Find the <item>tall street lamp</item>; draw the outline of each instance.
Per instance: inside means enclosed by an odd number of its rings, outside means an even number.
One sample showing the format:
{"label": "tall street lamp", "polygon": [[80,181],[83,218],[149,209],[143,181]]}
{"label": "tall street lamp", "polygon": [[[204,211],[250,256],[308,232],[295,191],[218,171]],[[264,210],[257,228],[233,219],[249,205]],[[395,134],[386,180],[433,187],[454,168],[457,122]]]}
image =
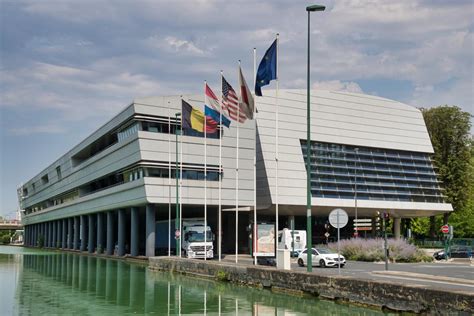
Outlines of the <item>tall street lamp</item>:
{"label": "tall street lamp", "polygon": [[358,218],[357,199],[357,180],[358,182],[357,175],[357,170],[358,154],[359,148],[354,148],[355,156],[354,172],[355,178],[355,190],[354,194],[355,204],[355,212],[354,231],[354,237],[356,237],[357,238],[359,234],[358,226]]}
{"label": "tall street lamp", "polygon": [[307,133],[306,152],[307,186],[307,271],[310,272],[312,271],[312,229],[311,206],[311,137],[310,104],[310,13],[316,11],[324,11],[326,6],[318,5],[311,5],[306,8],[308,18],[307,43]]}
{"label": "tall street lamp", "polygon": [[[178,156],[179,152],[178,143],[178,135],[181,134],[180,124],[178,124],[178,119],[181,115],[181,113],[177,112],[179,113],[175,113],[175,118],[176,126],[175,124],[176,144],[176,167],[175,171],[176,187],[176,207],[175,232],[181,232],[180,231],[180,216],[179,193],[179,177]],[[176,256],[178,256],[178,258],[181,251],[181,236],[179,236],[175,233],[176,243]]]}

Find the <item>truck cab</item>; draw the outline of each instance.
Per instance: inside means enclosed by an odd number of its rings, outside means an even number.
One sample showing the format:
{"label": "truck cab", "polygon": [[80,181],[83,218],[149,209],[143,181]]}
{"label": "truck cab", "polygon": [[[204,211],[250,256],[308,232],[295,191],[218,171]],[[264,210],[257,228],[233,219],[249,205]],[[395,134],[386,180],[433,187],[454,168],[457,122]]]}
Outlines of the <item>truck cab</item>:
{"label": "truck cab", "polygon": [[183,219],[183,230],[182,249],[186,257],[191,258],[204,258],[211,259],[214,257],[213,244],[215,237],[211,230],[210,226],[204,226],[204,219]]}

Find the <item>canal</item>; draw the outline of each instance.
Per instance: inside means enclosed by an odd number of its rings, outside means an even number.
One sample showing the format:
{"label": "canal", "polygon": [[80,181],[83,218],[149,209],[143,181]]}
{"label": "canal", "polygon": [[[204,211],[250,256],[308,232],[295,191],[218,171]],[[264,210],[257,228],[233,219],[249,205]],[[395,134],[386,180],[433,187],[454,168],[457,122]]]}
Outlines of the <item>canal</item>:
{"label": "canal", "polygon": [[203,279],[167,273],[151,271],[145,265],[117,260],[71,253],[51,252],[18,247],[0,246],[0,315],[112,315],[143,314],[172,315],[388,315],[380,311],[340,304],[311,297],[301,297],[273,293],[267,290],[256,289]]}

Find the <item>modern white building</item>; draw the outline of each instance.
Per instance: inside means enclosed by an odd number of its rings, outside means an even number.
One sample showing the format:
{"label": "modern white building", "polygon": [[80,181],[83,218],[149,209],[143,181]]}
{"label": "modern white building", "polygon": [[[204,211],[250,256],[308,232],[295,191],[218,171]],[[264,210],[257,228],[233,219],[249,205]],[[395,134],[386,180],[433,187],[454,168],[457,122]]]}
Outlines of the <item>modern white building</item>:
{"label": "modern white building", "polygon": [[[47,246],[113,253],[117,244],[117,255],[155,255],[156,221],[175,217],[176,197],[176,128],[181,122],[174,114],[181,112],[181,96],[139,98],[95,132],[25,184],[19,191],[21,208],[25,210],[24,219],[27,245],[36,245],[40,239]],[[402,103],[374,96],[330,91],[312,91],[311,103],[312,117],[311,153],[312,169],[312,211],[314,218],[314,238],[316,242],[323,238],[328,213],[337,206],[345,209],[352,216],[371,218],[378,212],[388,212],[395,220],[395,235],[399,234],[401,218],[427,216],[452,211],[451,205],[444,202],[442,190],[429,157],[433,150],[420,110]],[[280,219],[279,228],[287,227],[289,219],[296,219],[296,226],[306,221],[306,93],[302,90],[280,90],[276,100],[274,90],[264,90],[265,97],[256,97],[257,121],[249,120],[237,127],[236,121],[222,131],[222,160],[219,159],[219,135],[209,136],[207,140],[207,191],[204,179],[204,138],[197,133],[185,131],[178,142],[178,156],[183,176],[178,193],[183,217],[203,217],[206,195],[209,224],[218,231],[219,182],[221,186],[221,202],[223,210],[222,241],[224,252],[235,252],[236,160],[237,129],[239,137],[238,170],[239,250],[244,253],[249,246],[248,224],[252,223],[254,202],[254,153],[257,153],[257,220],[274,220],[277,202]],[[182,98],[197,108],[202,108],[204,100],[202,95],[187,95]],[[278,136],[276,125],[278,114]]]}

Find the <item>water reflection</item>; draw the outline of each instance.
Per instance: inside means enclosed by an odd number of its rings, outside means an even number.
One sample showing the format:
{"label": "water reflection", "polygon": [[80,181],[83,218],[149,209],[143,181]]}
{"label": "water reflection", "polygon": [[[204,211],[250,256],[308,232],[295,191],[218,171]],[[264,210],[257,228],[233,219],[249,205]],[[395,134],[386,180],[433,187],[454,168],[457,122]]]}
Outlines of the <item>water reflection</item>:
{"label": "water reflection", "polygon": [[[21,274],[15,283],[6,286],[16,287],[15,297],[13,303],[13,314],[138,314],[149,313],[163,315],[328,315],[379,315],[383,312],[341,305],[328,301],[272,293],[266,290],[260,290],[207,280],[151,271],[144,266],[111,259],[99,258],[68,253],[40,255],[26,254],[16,264],[21,266]],[[4,268],[2,259],[0,261],[0,271]],[[11,255],[0,254],[0,258]]]}

